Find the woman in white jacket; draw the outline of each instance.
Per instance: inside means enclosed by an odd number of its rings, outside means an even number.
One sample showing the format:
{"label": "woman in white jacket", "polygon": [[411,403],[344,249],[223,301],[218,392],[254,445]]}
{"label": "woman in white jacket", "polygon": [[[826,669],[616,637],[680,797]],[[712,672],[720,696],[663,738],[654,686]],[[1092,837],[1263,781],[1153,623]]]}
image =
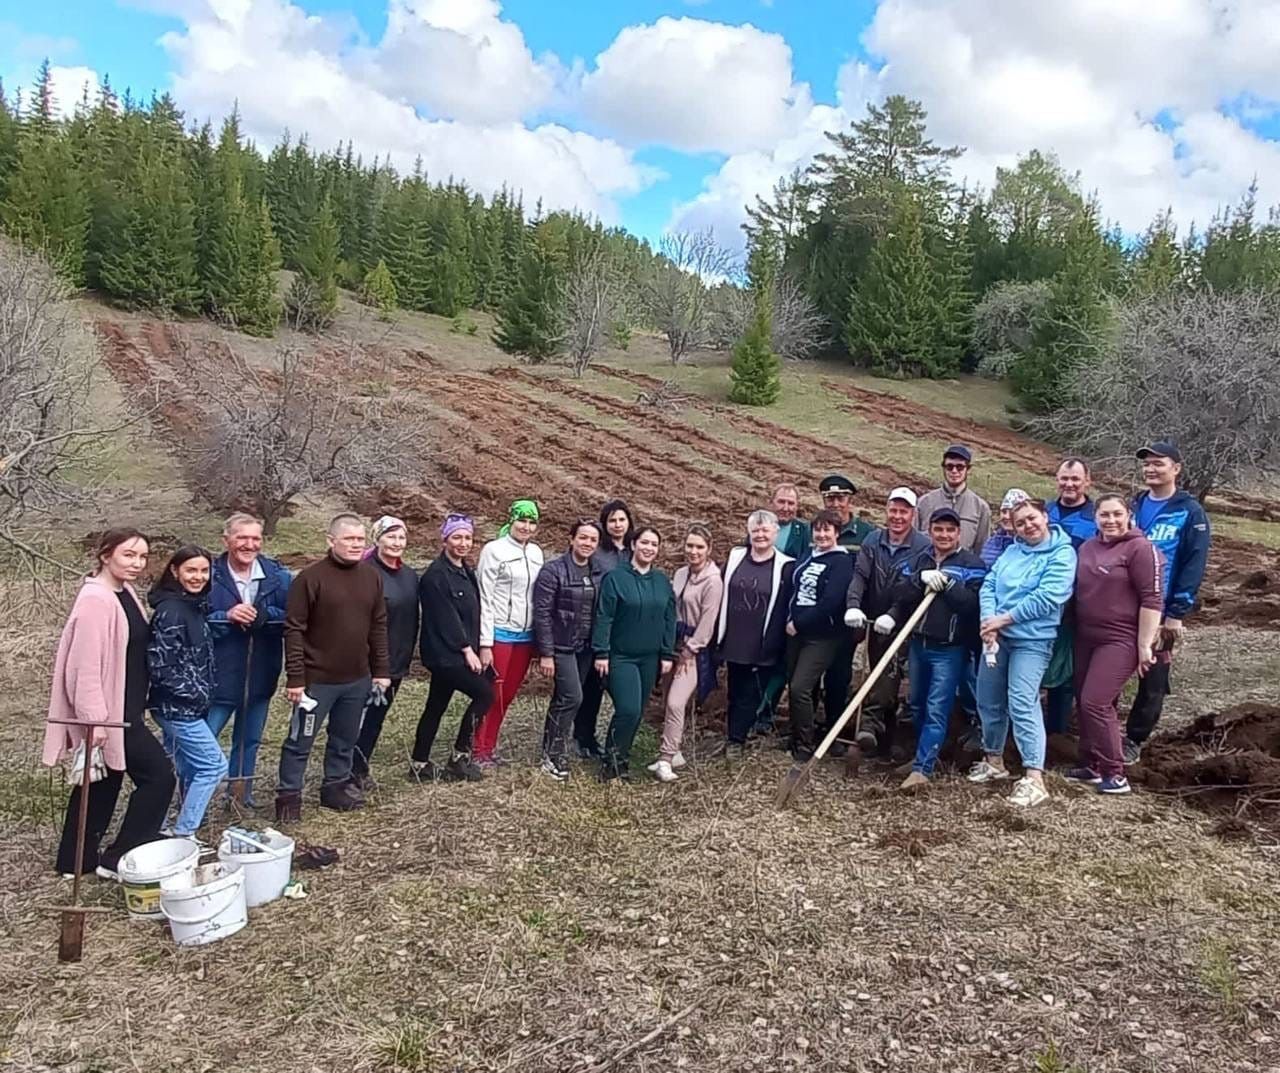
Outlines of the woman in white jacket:
{"label": "woman in white jacket", "polygon": [[533,587],[544,560],[542,550],[532,539],[537,529],[539,513],[534,501],[523,499],[512,502],[508,523],[501,528],[496,539],[485,544],[479,557],[477,569],[481,604],[480,627],[480,660],[496,685],[493,703],[482,719],[474,738],[474,762],[483,769],[497,765],[496,745],[506,711],[522,685],[536,650],[533,631]]}

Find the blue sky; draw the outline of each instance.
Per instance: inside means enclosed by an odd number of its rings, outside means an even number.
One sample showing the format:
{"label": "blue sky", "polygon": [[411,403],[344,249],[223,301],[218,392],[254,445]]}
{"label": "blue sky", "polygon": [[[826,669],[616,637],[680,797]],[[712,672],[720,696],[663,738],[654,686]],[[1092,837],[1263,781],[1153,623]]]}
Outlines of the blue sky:
{"label": "blue sky", "polygon": [[422,154],[432,175],[454,174],[486,192],[508,183],[557,207],[573,205],[653,238],[668,227],[713,227],[727,242],[736,240],[743,205],[824,147],[823,131],[843,127],[885,92],[904,92],[925,102],[936,140],[969,146],[957,176],[989,187],[995,171],[1031,148],[1054,151],[1102,197],[1104,211],[1133,231],[1168,204],[1180,218],[1204,220],[1258,175],[1263,202],[1280,201],[1280,0],[1232,0],[1233,19],[1212,19],[1208,6],[1182,0],[1100,6],[1091,0],[884,0],[593,0],[237,0],[0,0],[0,74],[11,94],[47,55],[71,86],[109,74],[114,86],[142,96],[171,89],[190,118],[221,115],[237,102],[248,130],[261,142],[306,129],[321,147],[351,137],[367,156],[390,153],[399,164]]}

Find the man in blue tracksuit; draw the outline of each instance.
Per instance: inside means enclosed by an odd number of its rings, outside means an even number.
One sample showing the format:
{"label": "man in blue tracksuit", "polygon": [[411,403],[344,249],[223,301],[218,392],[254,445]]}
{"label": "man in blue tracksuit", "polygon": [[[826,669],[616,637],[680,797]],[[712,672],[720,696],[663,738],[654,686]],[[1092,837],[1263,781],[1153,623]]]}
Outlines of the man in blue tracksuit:
{"label": "man in blue tracksuit", "polygon": [[1123,746],[1126,765],[1138,762],[1142,745],[1151,735],[1161,714],[1165,695],[1169,692],[1171,653],[1183,630],[1183,619],[1194,609],[1207,561],[1212,536],[1207,515],[1197,498],[1176,487],[1183,463],[1177,446],[1164,440],[1138,449],[1147,490],[1136,497],[1133,504],[1134,523],[1159,550],[1163,558],[1165,603],[1156,663],[1140,680],[1138,692],[1128,718]]}
{"label": "man in blue tracksuit", "polygon": [[[1097,535],[1094,504],[1088,493],[1092,483],[1089,466],[1082,458],[1070,457],[1061,462],[1056,473],[1058,497],[1046,505],[1050,523],[1059,526],[1071,540],[1074,549],[1078,551],[1085,542]],[[1047,734],[1066,734],[1075,696],[1070,657],[1074,641],[1073,617],[1069,610],[1061,626],[1044,684],[1046,691],[1045,725]]]}

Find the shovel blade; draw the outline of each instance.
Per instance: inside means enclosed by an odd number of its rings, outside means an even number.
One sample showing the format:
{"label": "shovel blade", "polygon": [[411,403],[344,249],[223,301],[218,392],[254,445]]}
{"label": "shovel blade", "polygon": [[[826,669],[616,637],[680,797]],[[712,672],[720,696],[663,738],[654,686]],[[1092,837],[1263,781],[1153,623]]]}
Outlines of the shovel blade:
{"label": "shovel blade", "polygon": [[60,931],[58,957],[59,962],[77,962],[81,961],[85,924],[85,914],[73,911],[63,911],[60,916]]}
{"label": "shovel blade", "polygon": [[794,763],[781,780],[775,796],[775,808],[781,810],[789,806],[807,782],[810,770],[810,763]]}

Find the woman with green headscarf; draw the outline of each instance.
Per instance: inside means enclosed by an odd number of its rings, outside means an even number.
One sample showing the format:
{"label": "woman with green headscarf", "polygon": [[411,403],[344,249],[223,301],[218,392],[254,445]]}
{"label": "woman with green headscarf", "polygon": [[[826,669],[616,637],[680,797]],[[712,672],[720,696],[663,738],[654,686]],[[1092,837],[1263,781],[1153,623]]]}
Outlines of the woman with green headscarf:
{"label": "woman with green headscarf", "polygon": [[485,544],[479,557],[477,571],[480,593],[480,659],[496,685],[494,699],[475,733],[474,761],[480,768],[491,768],[501,761],[495,748],[506,711],[522,685],[536,650],[533,629],[533,587],[544,560],[542,550],[532,539],[537,530],[539,511],[533,500],[521,499],[512,502],[507,522],[502,526],[496,539]]}

